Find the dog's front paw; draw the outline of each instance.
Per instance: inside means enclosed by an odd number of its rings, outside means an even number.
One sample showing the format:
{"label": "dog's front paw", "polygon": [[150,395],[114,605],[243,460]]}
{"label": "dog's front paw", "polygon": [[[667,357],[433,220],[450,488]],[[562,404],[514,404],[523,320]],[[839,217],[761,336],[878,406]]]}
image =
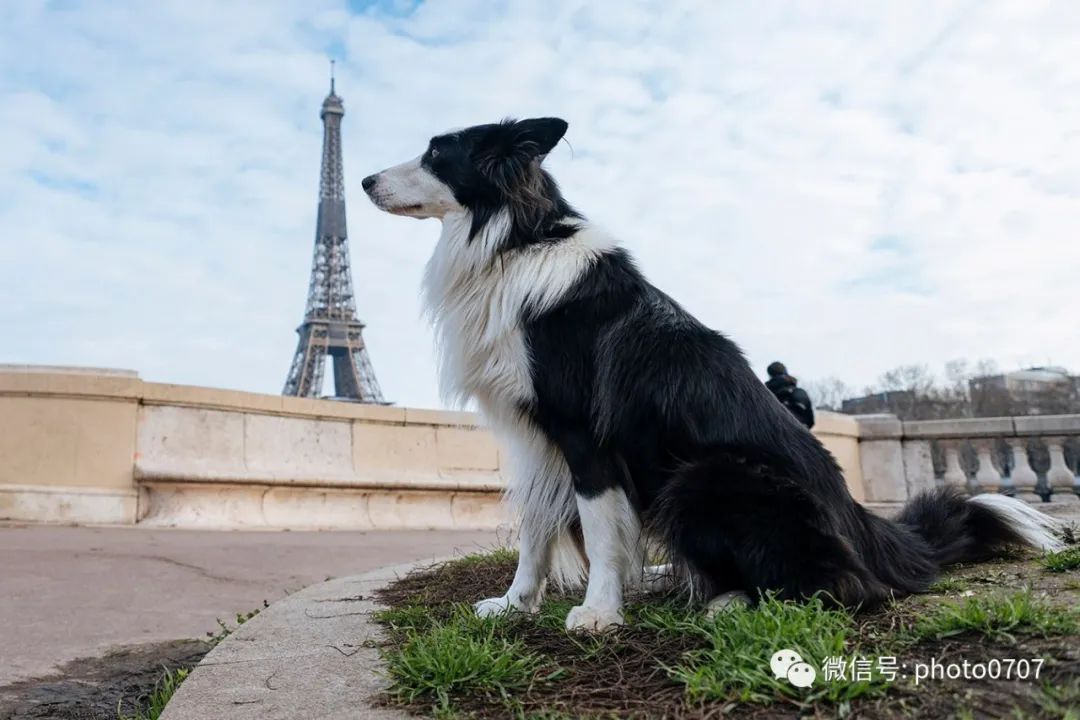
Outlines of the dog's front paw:
{"label": "dog's front paw", "polygon": [[475,603],[473,607],[477,616],[483,618],[507,614],[516,609],[510,601],[508,596],[486,599]]}
{"label": "dog's front paw", "polygon": [[574,607],[569,612],[566,619],[566,628],[571,631],[582,630],[589,632],[598,632],[616,626],[624,624],[623,614],[617,609],[602,609],[583,605]]}
{"label": "dog's front paw", "polygon": [[532,614],[539,612],[539,602],[538,597],[532,604],[512,601],[514,594],[510,593],[501,597],[485,599],[475,603],[473,607],[478,617],[489,617],[507,614],[513,612],[520,612]]}

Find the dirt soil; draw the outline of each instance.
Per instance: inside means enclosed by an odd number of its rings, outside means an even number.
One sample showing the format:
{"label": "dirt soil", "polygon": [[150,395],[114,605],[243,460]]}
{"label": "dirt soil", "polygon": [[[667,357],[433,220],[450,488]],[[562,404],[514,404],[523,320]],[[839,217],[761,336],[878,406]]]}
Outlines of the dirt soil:
{"label": "dirt soil", "polygon": [[116,720],[119,711],[126,715],[134,714],[138,699],[151,691],[165,668],[174,669],[192,668],[209,650],[211,645],[201,640],[177,640],[116,648],[102,657],[80,658],[66,664],[49,676],[25,680],[0,688],[0,720]]}
{"label": "dirt soil", "polygon": [[[980,718],[1080,718],[1080,636],[1041,638],[1017,635],[1013,639],[993,642],[971,632],[937,641],[925,641],[896,656],[907,677],[899,677],[884,696],[860,698],[848,704],[801,705],[787,698],[765,706],[726,702],[691,704],[684,696],[682,686],[671,679],[663,668],[677,664],[685,652],[701,646],[696,638],[658,643],[656,633],[629,625],[616,631],[600,653],[584,653],[580,643],[560,629],[540,627],[528,617],[512,619],[511,635],[522,640],[528,649],[545,655],[565,671],[553,681],[536,681],[518,697],[523,717],[585,718],[909,718],[927,720],[963,717]],[[450,564],[417,572],[383,589],[379,599],[391,608],[418,604],[428,607],[434,617],[448,617],[453,604],[502,594],[512,578],[515,564],[510,561],[467,566]],[[1031,559],[1013,558],[953,569],[946,577],[954,578],[965,593],[1020,590],[1027,585],[1065,607],[1080,603],[1080,572],[1049,573]],[[916,663],[984,662],[996,658],[1049,658],[1038,681],[941,679],[914,685],[911,670]],[[947,599],[943,593],[906,598],[886,609],[857,616],[857,641],[868,646],[920,615],[927,606]],[[463,717],[505,719],[508,710],[498,697],[455,698],[455,707]],[[418,716],[430,716],[431,704],[420,702],[405,707]],[[555,667],[547,666],[537,673],[538,679],[550,674]],[[947,598],[957,600],[959,590],[953,590]]]}

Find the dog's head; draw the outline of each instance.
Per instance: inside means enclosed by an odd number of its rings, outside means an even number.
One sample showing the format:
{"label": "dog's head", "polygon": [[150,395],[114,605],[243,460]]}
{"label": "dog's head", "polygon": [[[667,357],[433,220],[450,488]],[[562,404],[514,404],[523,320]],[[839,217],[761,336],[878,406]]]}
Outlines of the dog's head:
{"label": "dog's head", "polygon": [[363,188],[377,207],[391,213],[419,218],[444,217],[449,213],[468,211],[476,218],[489,217],[500,208],[507,206],[515,216],[539,215],[550,209],[552,201],[546,189],[552,182],[540,168],[542,160],[563,136],[568,126],[564,120],[556,118],[538,118],[518,121],[510,120],[453,131],[432,138],[423,154],[414,159],[366,177],[362,182]]}

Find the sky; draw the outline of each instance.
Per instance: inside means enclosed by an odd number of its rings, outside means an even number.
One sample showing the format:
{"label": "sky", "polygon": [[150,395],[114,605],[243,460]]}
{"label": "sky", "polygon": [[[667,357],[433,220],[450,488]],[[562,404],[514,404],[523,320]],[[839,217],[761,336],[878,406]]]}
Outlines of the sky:
{"label": "sky", "polygon": [[506,117],[559,116],[570,122],[566,140],[545,161],[572,203],[623,241],[649,278],[705,322],[736,339],[759,374],[776,358],[804,381],[832,376],[860,388],[894,366],[917,363],[939,370],[949,359],[990,359],[1005,369],[1052,363],[1080,371],[1080,4],[1037,0],[953,2],[615,2],[604,0],[346,2],[342,0],[93,2],[24,0],[0,3],[0,362],[131,368],[146,380],[280,393],[292,357],[310,275],[322,130],[318,110],[328,88],[328,60],[337,60],[337,88],[345,103],[343,138],[349,232],[357,303],[371,358],[386,398],[402,405],[439,407],[432,336],[418,304],[421,273],[439,232],[438,224],[376,212],[359,188],[362,176],[416,156],[442,130]]}

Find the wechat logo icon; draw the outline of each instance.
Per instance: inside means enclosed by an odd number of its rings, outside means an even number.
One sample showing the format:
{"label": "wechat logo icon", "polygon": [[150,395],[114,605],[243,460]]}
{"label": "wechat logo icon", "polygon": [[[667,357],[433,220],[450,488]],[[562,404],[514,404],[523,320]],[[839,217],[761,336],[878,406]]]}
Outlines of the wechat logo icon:
{"label": "wechat logo icon", "polygon": [[802,659],[799,653],[790,649],[784,649],[776,652],[771,656],[770,667],[776,679],[786,679],[796,687],[803,688],[810,688],[816,679],[816,670]]}

